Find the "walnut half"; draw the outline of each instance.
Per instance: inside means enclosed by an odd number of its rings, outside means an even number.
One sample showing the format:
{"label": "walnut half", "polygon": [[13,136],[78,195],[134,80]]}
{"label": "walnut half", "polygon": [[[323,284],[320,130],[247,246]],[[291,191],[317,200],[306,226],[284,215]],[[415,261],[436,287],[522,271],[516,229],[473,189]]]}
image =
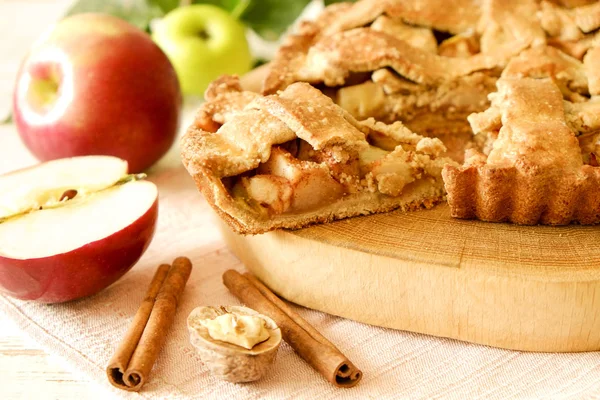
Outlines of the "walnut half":
{"label": "walnut half", "polygon": [[[281,331],[272,319],[249,308],[240,306],[198,307],[193,310],[188,317],[187,324],[190,335],[190,342],[194,346],[202,361],[208,368],[213,375],[221,379],[232,382],[248,382],[255,381],[261,378],[271,366],[274,360],[281,342]],[[240,322],[247,317],[259,317],[261,324],[264,320],[264,327],[268,334],[268,339],[256,344],[249,349],[229,342],[215,339],[209,331],[208,326],[218,318],[225,315],[230,316],[233,321],[240,321],[238,326],[234,325],[231,327],[238,336],[246,334],[245,328]]]}

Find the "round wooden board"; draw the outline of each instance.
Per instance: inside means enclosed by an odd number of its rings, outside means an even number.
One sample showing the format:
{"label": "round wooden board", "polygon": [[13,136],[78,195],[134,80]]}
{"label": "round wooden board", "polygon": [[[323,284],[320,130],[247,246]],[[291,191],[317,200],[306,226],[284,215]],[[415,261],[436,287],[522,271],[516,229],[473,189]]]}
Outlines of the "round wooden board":
{"label": "round wooden board", "polygon": [[600,350],[600,227],[569,226],[565,227],[532,227],[458,220],[450,217],[447,205],[441,205],[433,209],[409,213],[396,212],[350,219],[297,231],[277,231],[255,236],[239,236],[222,224],[224,235],[231,249],[250,270],[281,296],[300,305],[370,324],[452,338],[509,349],[559,352]]}
{"label": "round wooden board", "polygon": [[[230,248],[246,266],[279,295],[300,305],[370,324],[423,333],[516,350],[564,352],[600,351],[600,227],[569,226],[565,227],[521,226],[458,220],[450,217],[447,205],[440,205],[433,209],[409,213],[396,212],[344,220],[297,231],[277,231],[255,236],[240,236],[222,222],[222,230]],[[265,64],[242,77],[242,85],[248,90],[258,91],[268,68]]]}

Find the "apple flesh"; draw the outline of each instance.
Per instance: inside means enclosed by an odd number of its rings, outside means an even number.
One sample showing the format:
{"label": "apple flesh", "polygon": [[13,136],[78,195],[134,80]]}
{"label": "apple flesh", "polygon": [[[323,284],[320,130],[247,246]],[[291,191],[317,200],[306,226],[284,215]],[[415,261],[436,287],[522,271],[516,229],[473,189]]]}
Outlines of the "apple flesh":
{"label": "apple flesh", "polygon": [[[116,281],[134,265],[147,248],[154,234],[158,215],[158,190],[152,182],[136,180],[123,183],[121,178],[108,187],[105,183],[111,181],[98,166],[107,166],[111,159],[114,165],[107,170],[122,168],[123,162],[116,158],[106,157],[99,162],[98,157],[84,157],[61,160],[62,172],[51,162],[0,177],[0,187],[8,186],[5,181],[21,178],[22,185],[34,185],[47,173],[49,179],[61,172],[67,175],[76,171],[83,178],[68,190],[73,197],[63,197],[61,201],[50,206],[6,217],[0,223],[0,291],[16,298],[51,303],[69,301],[96,293]],[[35,197],[39,191],[31,190]],[[22,211],[23,207],[13,207]]]}
{"label": "apple flesh", "polygon": [[252,58],[245,34],[245,26],[224,10],[216,6],[205,4],[195,4],[177,8],[166,15],[156,27],[152,36],[155,41],[165,52],[174,66],[182,86],[182,91],[186,94],[202,96],[209,83],[224,74],[244,74],[252,68]]}
{"label": "apple flesh", "polygon": [[[79,196],[111,187],[120,180],[128,171],[127,161],[108,156],[89,156],[50,161],[40,166],[25,169],[4,175],[0,180],[0,220],[15,215],[24,213],[41,208],[48,208],[60,203],[64,193],[70,190],[76,190]],[[36,185],[27,184],[29,182]]]}
{"label": "apple flesh", "polygon": [[64,19],[47,32],[30,51],[20,68],[13,96],[14,119],[23,142],[36,157],[42,161],[84,155],[112,155],[127,160],[131,172],[139,172],[148,168],[169,150],[175,138],[179,122],[182,98],[176,74],[167,57],[145,32],[118,18],[100,14],[81,14]]}

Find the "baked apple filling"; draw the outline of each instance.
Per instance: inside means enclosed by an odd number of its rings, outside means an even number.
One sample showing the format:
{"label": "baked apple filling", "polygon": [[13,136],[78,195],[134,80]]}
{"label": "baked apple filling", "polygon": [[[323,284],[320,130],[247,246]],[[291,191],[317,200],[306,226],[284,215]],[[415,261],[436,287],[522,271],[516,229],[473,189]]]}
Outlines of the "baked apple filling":
{"label": "baked apple filling", "polygon": [[[269,159],[253,171],[254,175],[238,177],[231,190],[232,196],[241,199],[251,206],[265,209],[269,214],[298,213],[317,209],[349,195],[364,192],[393,196],[399,196],[407,185],[426,176],[435,177],[440,175],[443,164],[434,160],[445,149],[439,140],[418,137],[416,144],[410,143],[401,144],[377,130],[374,141],[394,150],[388,150],[369,144],[359,151],[348,151],[339,146],[335,146],[318,151],[314,149],[305,141],[297,139],[293,145],[273,146]],[[291,152],[284,147],[291,148],[296,151]]]}
{"label": "baked apple filling", "polygon": [[338,182],[330,175],[329,170],[325,165],[309,161],[303,161],[293,158],[288,151],[278,148],[274,148],[268,161],[260,165],[256,171],[256,175],[249,177],[241,177],[233,190],[234,195],[242,195],[250,201],[268,209],[270,213],[279,214],[288,212],[292,213],[310,210],[332,202],[342,197],[345,193],[344,186]]}

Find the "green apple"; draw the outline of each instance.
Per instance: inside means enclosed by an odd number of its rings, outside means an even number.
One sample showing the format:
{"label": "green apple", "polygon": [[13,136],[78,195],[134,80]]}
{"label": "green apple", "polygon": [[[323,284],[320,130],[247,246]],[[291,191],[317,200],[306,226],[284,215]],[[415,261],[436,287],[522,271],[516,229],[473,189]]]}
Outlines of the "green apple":
{"label": "green apple", "polygon": [[223,74],[243,74],[249,71],[252,65],[252,58],[246,38],[244,25],[224,10],[216,6],[196,4],[178,8],[168,13],[155,28],[152,37],[167,55],[174,66],[184,93],[202,96],[209,83]]}

